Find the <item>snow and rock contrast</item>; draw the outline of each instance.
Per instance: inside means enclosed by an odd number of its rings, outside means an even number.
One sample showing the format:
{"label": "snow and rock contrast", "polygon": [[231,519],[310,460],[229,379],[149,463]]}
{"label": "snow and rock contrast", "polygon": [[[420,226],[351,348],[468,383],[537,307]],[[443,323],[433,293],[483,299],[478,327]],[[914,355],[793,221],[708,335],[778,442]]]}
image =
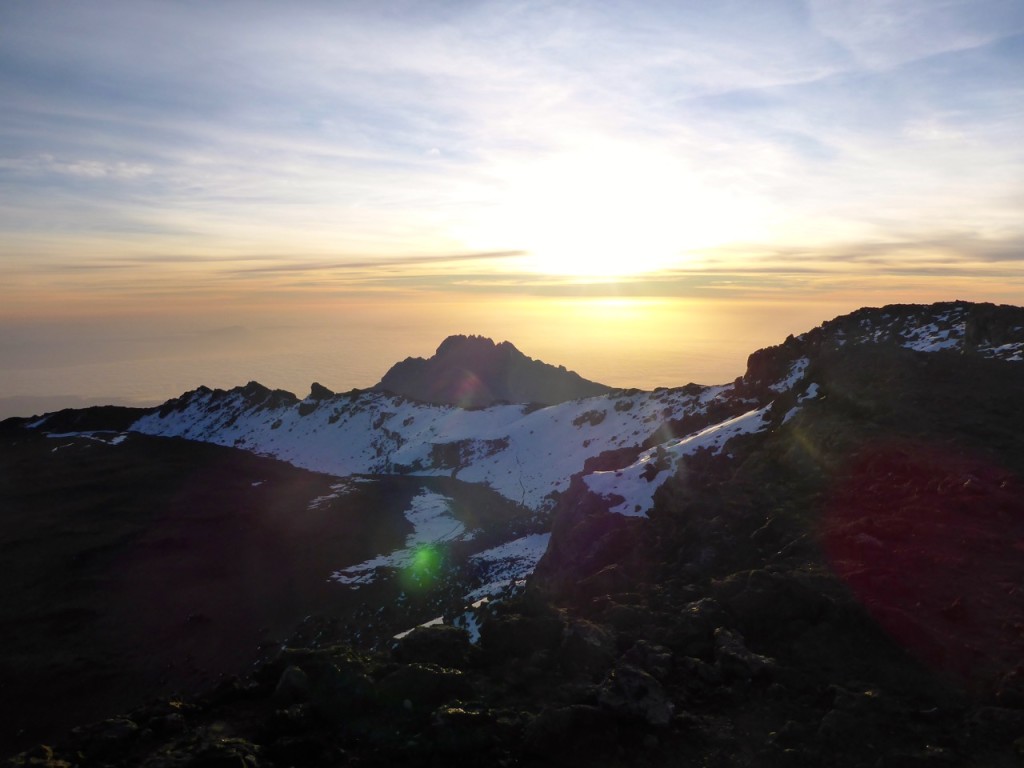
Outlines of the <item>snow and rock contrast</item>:
{"label": "snow and rock contrast", "polygon": [[729,440],[739,435],[752,434],[770,427],[771,405],[718,423],[689,436],[662,444],[644,451],[636,462],[621,469],[591,472],[583,477],[589,491],[611,501],[610,511],[627,516],[644,516],[653,506],[654,493],[666,479],[677,471],[680,458],[704,450],[713,453],[719,453]]}
{"label": "snow and rock contrast", "polygon": [[145,434],[189,438],[248,450],[288,461],[296,466],[341,476],[360,474],[395,474],[454,477],[464,481],[484,483],[509,499],[535,510],[551,509],[554,494],[567,488],[571,476],[583,470],[587,462],[608,451],[639,451],[644,444],[673,438],[666,425],[675,420],[706,421],[713,410],[749,409],[752,401],[737,395],[732,387],[691,387],[653,392],[620,392],[542,407],[526,404],[510,404],[470,410],[454,406],[429,404],[379,392],[362,392],[321,399],[312,410],[302,408],[309,400],[299,401],[252,384],[230,391],[195,390],[138,420],[131,429]]}
{"label": "snow and rock contrast", "polygon": [[332,574],[332,578],[339,583],[356,586],[373,581],[379,569],[397,570],[414,565],[418,555],[431,552],[438,545],[472,538],[472,534],[467,532],[463,524],[452,516],[451,507],[452,500],[440,494],[425,491],[415,497],[405,515],[413,527],[413,532],[408,535],[403,548],[339,570]]}

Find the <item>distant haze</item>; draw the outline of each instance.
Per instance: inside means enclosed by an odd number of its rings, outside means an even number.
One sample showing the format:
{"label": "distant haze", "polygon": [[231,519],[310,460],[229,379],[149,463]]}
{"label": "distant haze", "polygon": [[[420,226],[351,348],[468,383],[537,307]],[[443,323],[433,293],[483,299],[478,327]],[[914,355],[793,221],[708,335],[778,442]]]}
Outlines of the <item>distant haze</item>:
{"label": "distant haze", "polygon": [[245,325],[217,326],[212,319],[111,318],[89,322],[33,324],[0,333],[0,418],[102,403],[153,405],[201,385],[228,388],[253,380],[304,395],[314,380],[336,391],[373,386],[392,364],[407,357],[429,357],[444,338],[455,333],[473,333],[513,342],[525,355],[576,371],[586,378],[614,386],[650,389],[659,386],[680,386],[691,381],[708,384],[724,383],[743,373],[747,355],[759,347],[779,343],[790,333],[799,333],[854,307],[808,304],[792,307],[775,303],[740,304],[622,300],[567,300],[560,302],[494,302],[486,304],[408,304],[396,306],[339,306],[334,312],[278,318],[275,325],[258,316]]}

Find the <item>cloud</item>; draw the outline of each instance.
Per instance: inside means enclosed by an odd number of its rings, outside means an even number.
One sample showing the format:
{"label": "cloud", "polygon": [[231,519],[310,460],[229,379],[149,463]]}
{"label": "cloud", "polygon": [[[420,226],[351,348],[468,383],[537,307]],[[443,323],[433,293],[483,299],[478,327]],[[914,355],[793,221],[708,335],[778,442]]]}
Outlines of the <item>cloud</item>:
{"label": "cloud", "polygon": [[148,176],[153,173],[153,168],[145,163],[111,162],[86,159],[64,160],[55,158],[51,155],[45,154],[34,157],[20,158],[0,158],[0,171],[9,171],[20,174],[31,175],[55,174],[94,179],[108,178],[126,180]]}
{"label": "cloud", "polygon": [[358,260],[303,262],[288,261],[263,266],[236,268],[230,272],[235,275],[260,275],[289,273],[346,271],[353,270],[376,270],[391,267],[432,267],[449,265],[464,262],[480,262],[501,261],[519,257],[525,254],[521,251],[502,251],[496,252],[450,254],[417,256],[383,256],[378,258]]}
{"label": "cloud", "polygon": [[1015,0],[991,0],[981,3],[970,0],[954,0],[937,5],[930,0],[808,0],[807,4],[814,28],[838,44],[864,66],[876,69],[884,69],[942,54],[988,45],[993,41],[1024,32],[1024,9]]}

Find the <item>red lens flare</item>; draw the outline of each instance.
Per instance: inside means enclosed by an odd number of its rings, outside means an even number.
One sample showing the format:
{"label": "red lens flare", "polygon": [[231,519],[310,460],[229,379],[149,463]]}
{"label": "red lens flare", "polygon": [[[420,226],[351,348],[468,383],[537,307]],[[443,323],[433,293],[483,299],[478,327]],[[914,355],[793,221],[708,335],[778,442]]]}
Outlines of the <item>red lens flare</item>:
{"label": "red lens flare", "polygon": [[871,446],[859,453],[834,489],[824,515],[822,541],[833,568],[880,626],[906,649],[926,663],[978,691],[992,691],[1024,658],[1024,486],[1011,472],[952,448],[910,442]]}

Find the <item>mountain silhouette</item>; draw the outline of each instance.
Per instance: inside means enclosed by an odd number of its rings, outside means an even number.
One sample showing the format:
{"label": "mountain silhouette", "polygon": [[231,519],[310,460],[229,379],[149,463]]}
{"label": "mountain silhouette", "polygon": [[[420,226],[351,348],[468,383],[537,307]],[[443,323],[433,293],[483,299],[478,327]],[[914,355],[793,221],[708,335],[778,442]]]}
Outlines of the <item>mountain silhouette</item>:
{"label": "mountain silhouette", "polygon": [[463,407],[485,407],[499,402],[552,404],[608,393],[613,388],[586,379],[562,366],[553,366],[526,356],[507,340],[497,344],[489,338],[473,335],[453,335],[444,340],[431,358],[409,358],[393,366],[374,388],[430,403],[455,405]]}

